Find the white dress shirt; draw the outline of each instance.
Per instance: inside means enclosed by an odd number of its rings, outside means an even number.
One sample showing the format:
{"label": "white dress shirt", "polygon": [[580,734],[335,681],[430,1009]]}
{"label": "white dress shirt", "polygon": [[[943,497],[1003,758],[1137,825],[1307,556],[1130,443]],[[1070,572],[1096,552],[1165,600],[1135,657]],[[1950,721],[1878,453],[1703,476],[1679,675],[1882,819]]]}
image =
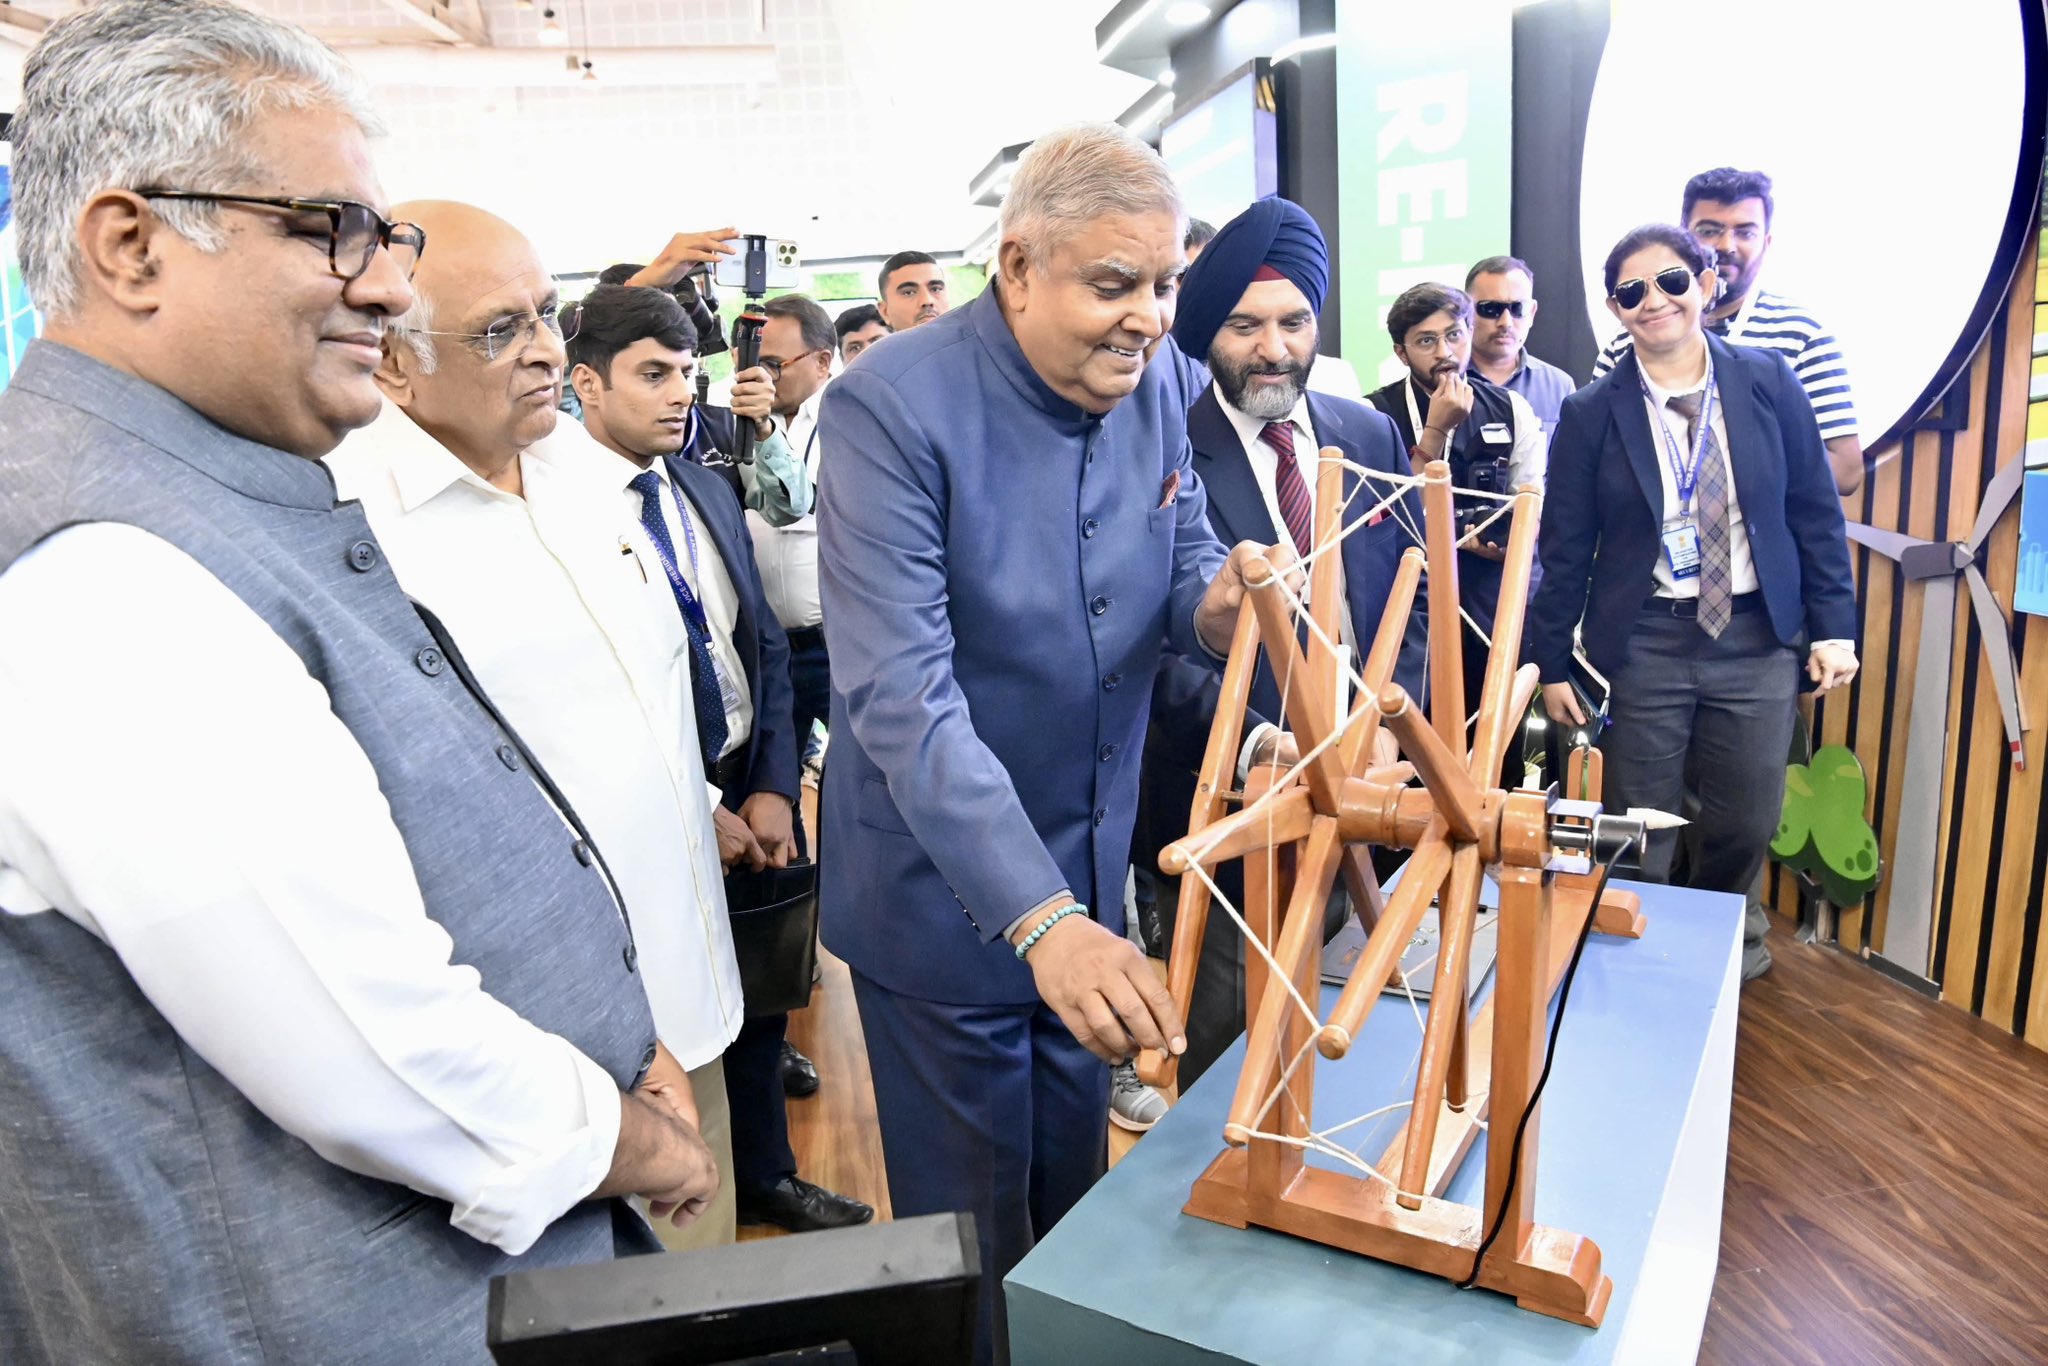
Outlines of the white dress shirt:
{"label": "white dress shirt", "polygon": [[[1638,367],[1647,396],[1652,435],[1656,438],[1663,512],[1661,530],[1667,533],[1682,525],[1677,478],[1664,437],[1668,435],[1683,459],[1690,462],[1693,452],[1685,416],[1669,405],[1669,398],[1704,392],[1710,373],[1703,370],[1700,379],[1686,388],[1665,390]],[[1709,414],[1709,423],[1724,471],[1728,505],[1731,594],[1740,595],[1758,591],[1760,584],[1732,470],[1727,463],[1728,437],[1718,393]],[[1693,600],[1699,596],[1699,574],[1678,579],[1673,575],[1668,556],[1660,547],[1653,569],[1657,596]],[[1854,641],[1830,639],[1810,642],[1809,650],[1830,644],[1854,654]],[[1695,489],[1693,513],[1698,516],[1698,493]]]}
{"label": "white dress shirt", "polygon": [[[1240,440],[1279,543],[1294,549],[1297,555],[1306,553],[1304,548],[1296,545],[1280,509],[1277,492],[1280,453],[1261,436],[1270,420],[1251,416],[1234,407],[1217,387],[1217,403]],[[1294,461],[1307,489],[1312,519],[1316,501],[1320,444],[1313,427],[1305,392],[1285,421],[1293,433]],[[1241,746],[1238,767],[1240,783],[1247,776],[1258,748],[1280,726],[1269,723],[1251,728]],[[1337,724],[1341,724],[1349,708],[1350,692],[1348,673],[1340,668]],[[1338,644],[1348,662],[1349,616],[1340,612]],[[1302,601],[1308,602],[1308,584],[1302,584]],[[1360,514],[1371,508],[1371,502],[1357,506]],[[1372,490],[1369,484],[1360,497]]]}
{"label": "white dress shirt", "polygon": [[[1683,389],[1664,390],[1643,374],[1657,452],[1663,507],[1661,531],[1667,534],[1685,524],[1687,519],[1681,515],[1677,479],[1669,453],[1674,449],[1689,463],[1694,452],[1685,416],[1669,405],[1670,398],[1703,394],[1709,377],[1704,371],[1698,381]],[[1715,441],[1715,457],[1722,465],[1727,492],[1731,592],[1737,596],[1757,591],[1759,583],[1732,471],[1727,464],[1727,436],[1722,406],[1717,393],[1708,420]],[[1660,550],[1653,570],[1657,596],[1685,599],[1698,598],[1700,579],[1698,573],[1679,580],[1673,575],[1668,556]],[[1692,520],[1697,521],[1699,496],[1695,489]]]}
{"label": "white dress shirt", "polygon": [[[710,635],[710,649],[719,672],[728,734],[720,759],[746,746],[754,720],[754,704],[735,642],[740,597],[705,523],[701,509],[674,485],[665,462],[656,458],[649,467],[660,479],[660,505],[678,568],[705,613]],[[582,458],[603,457],[610,462],[604,471],[619,489],[628,522],[642,525],[642,496],[627,486],[642,472],[638,466],[593,440],[574,444],[588,447]],[[559,438],[551,437],[540,449],[552,451]],[[680,616],[680,608],[671,591],[670,609]],[[578,459],[565,448],[559,459]],[[651,574],[661,567],[657,559],[648,565]],[[572,442],[559,439],[559,445],[566,448]]]}
{"label": "white dress shirt", "polygon": [[1307,391],[1350,399],[1355,402],[1366,402],[1366,396],[1355,369],[1347,362],[1336,356],[1318,353],[1312,362],[1306,383]]}
{"label": "white dress shirt", "polygon": [[0,864],[0,905],[8,915],[62,914],[107,943],[170,1026],[268,1118],[337,1165],[450,1201],[454,1227],[516,1255],[605,1178],[619,1136],[620,1092],[605,1071],[566,1040],[538,1029],[488,994],[474,968],[452,963],[453,940],[427,913],[407,851],[369,761],[299,657],[246,604],[184,552],[133,526],[92,523],[58,532],[0,574]]}
{"label": "white dress shirt", "polygon": [[607,462],[619,461],[572,421],[520,457],[524,497],[500,491],[479,477],[392,404],[327,459],[342,497],[359,499],[404,588],[442,618],[475,675],[582,816],[623,895],[639,948],[641,971],[660,1038],[687,1070],[721,1056],[743,1022],[741,994],[691,697],[688,642],[672,593],[637,516],[625,516]]}
{"label": "white dress shirt", "polygon": [[[785,629],[817,628],[823,624],[818,575],[818,533],[815,515],[807,515],[783,527],[773,527],[757,512],[750,510],[747,517],[766,600]],[[784,437],[807,471],[814,498],[820,471],[818,416],[826,386],[821,386],[783,425]]]}
{"label": "white dress shirt", "polygon": [[[1217,387],[1218,404],[1241,441],[1269,517],[1281,544],[1293,549],[1298,556],[1307,554],[1309,547],[1297,546],[1281,512],[1277,494],[1279,452],[1261,436],[1269,421],[1248,415],[1233,406]],[[1315,503],[1321,450],[1310,417],[1305,393],[1284,422],[1292,428],[1295,463],[1309,494],[1312,516]]]}

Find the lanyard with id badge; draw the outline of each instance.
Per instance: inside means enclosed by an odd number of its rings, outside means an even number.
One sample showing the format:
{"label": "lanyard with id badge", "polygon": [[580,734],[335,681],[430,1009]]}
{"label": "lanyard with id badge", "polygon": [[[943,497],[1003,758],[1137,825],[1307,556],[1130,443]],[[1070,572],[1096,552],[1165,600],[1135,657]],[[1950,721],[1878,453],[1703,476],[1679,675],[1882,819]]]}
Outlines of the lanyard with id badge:
{"label": "lanyard with id badge", "polygon": [[[700,598],[660,544],[656,542],[654,547],[664,569],[682,601],[687,628],[703,641],[718,685],[724,710],[729,717],[739,708],[740,698],[735,681],[718,661],[705,609]],[[689,508],[680,491],[670,485],[669,489],[684,532],[692,573],[701,574],[698,559],[697,541]]]}
{"label": "lanyard with id badge", "polygon": [[1653,424],[1659,433],[1674,480],[1678,503],[1678,523],[1664,527],[1661,534],[1664,556],[1676,582],[1698,578],[1701,562],[1698,526],[1693,507],[1702,465],[1711,436],[1711,418],[1717,393],[1710,354],[1703,395],[1689,465],[1639,369],[1638,376],[1643,395],[1656,414]]}

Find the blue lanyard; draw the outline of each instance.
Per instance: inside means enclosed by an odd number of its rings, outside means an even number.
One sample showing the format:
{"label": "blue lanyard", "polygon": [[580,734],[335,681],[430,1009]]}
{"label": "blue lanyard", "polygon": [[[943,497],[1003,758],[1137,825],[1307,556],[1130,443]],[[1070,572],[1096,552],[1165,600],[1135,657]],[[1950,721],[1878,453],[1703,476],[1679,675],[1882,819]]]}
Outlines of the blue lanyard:
{"label": "blue lanyard", "polygon": [[1639,366],[1638,376],[1643,395],[1656,414],[1654,425],[1660,434],[1677,492],[1680,516],[1689,517],[1707,445],[1711,438],[1711,421],[1717,390],[1714,378],[1712,358],[1709,353],[1703,400],[1695,434],[1690,465],[1684,464],[1684,454],[1671,432]]}
{"label": "blue lanyard", "polygon": [[[657,539],[654,543],[655,552],[680,599],[690,626],[702,639],[709,640],[708,619],[702,604],[666,548]],[[692,518],[679,491],[665,480],[661,484],[673,499],[686,539],[692,572],[699,572],[697,545]]]}

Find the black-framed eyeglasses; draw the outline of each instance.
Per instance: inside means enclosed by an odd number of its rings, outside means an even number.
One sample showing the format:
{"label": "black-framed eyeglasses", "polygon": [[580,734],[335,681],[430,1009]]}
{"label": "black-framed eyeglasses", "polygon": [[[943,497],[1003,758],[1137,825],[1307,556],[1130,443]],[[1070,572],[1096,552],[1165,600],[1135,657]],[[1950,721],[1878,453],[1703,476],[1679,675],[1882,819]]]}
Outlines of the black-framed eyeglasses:
{"label": "black-framed eyeglasses", "polygon": [[1474,302],[1474,310],[1478,316],[1491,321],[1500,319],[1503,315],[1510,315],[1518,320],[1523,318],[1527,302],[1521,300],[1509,301],[1489,300]]}
{"label": "black-framed eyeglasses", "polygon": [[480,346],[487,361],[495,361],[501,356],[524,350],[538,335],[539,329],[544,326],[565,342],[574,339],[579,333],[583,309],[580,301],[563,305],[551,303],[534,312],[502,317],[492,322],[480,334],[418,329],[419,334],[463,340]]}
{"label": "black-framed eyeglasses", "polygon": [[[1650,278],[1664,294],[1674,298],[1683,297],[1693,284],[1693,274],[1685,265],[1674,265],[1658,272]],[[1649,282],[1642,278],[1635,278],[1617,283],[1611,296],[1617,305],[1626,310],[1632,310],[1641,305],[1647,292]]]}
{"label": "black-framed eyeglasses", "polygon": [[815,348],[786,359],[769,356],[760,357],[758,364],[769,373],[771,377],[779,381],[785,369],[815,355],[829,354],[832,348]]}
{"label": "black-framed eyeglasses", "polygon": [[287,213],[325,214],[329,271],[344,281],[355,281],[367,271],[379,246],[384,247],[407,279],[411,280],[426,246],[426,232],[415,224],[390,222],[368,205],[354,201],[271,197],[153,188],[134,191],[145,198],[265,208]]}

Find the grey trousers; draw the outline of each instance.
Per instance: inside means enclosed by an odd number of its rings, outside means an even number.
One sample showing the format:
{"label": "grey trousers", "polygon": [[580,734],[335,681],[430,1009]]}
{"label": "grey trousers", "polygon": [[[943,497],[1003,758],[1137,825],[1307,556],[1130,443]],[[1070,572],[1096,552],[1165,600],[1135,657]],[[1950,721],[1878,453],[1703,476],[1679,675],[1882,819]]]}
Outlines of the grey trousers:
{"label": "grey trousers", "polygon": [[[1718,639],[1708,637],[1690,616],[1676,617],[1663,608],[1645,608],[1632,632],[1625,663],[1612,679],[1611,724],[1600,742],[1605,764],[1605,804],[1614,811],[1636,806],[1679,812],[1690,771],[1700,806],[1689,842],[1691,857],[1685,885],[1748,897],[1757,881],[1782,808],[1787,754],[1796,717],[1800,662],[1798,652],[1777,640],[1765,612],[1738,611]],[[1668,882],[1678,831],[1652,833],[1642,867],[1645,880]],[[1770,964],[1763,940],[1768,921],[1754,905],[1746,916],[1744,976],[1755,976]]]}

